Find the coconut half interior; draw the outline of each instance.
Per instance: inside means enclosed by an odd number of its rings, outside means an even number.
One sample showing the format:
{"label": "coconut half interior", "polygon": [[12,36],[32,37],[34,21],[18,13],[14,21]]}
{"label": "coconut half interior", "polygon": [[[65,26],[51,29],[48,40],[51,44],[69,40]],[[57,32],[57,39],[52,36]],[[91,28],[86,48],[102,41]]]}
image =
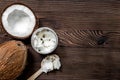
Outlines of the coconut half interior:
{"label": "coconut half interior", "polygon": [[2,17],[2,23],[5,30],[11,35],[17,37],[26,37],[30,35],[32,33],[36,23],[36,19],[35,16],[31,10],[32,9],[30,9],[27,7],[23,5],[19,4],[15,4],[11,6],[10,6],[3,12]]}

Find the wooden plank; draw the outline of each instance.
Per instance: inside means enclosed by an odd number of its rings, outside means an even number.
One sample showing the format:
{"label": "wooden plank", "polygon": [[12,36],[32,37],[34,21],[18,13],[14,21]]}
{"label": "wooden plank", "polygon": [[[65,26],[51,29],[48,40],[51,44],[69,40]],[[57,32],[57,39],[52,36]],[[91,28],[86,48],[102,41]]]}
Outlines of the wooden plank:
{"label": "wooden plank", "polygon": [[[87,1],[83,2],[78,0],[79,1],[68,1],[70,0],[64,1],[58,1],[60,0],[53,1],[45,0],[47,1],[41,0],[35,0],[37,1],[29,0],[20,0],[19,3],[22,3],[27,5],[33,10],[37,17],[38,18],[42,18],[49,19],[49,20],[57,22],[57,26],[56,27],[64,28],[64,27],[68,28],[72,27],[76,28],[80,28],[81,30],[85,29],[84,30],[88,29],[95,30],[120,30],[120,6],[120,2],[118,1],[105,1],[101,2],[91,1]],[[0,9],[1,15],[2,13],[2,11],[9,5],[13,3],[17,3],[18,1],[11,0],[9,1],[2,1],[0,2],[2,7]],[[50,25],[46,25],[49,26],[52,26]],[[43,25],[43,26],[47,26],[45,25]],[[55,24],[51,24],[53,25]]]}
{"label": "wooden plank", "polygon": [[[82,47],[86,48],[89,47],[94,48],[98,47],[99,49],[99,47],[110,48],[120,48],[120,32],[118,31],[114,32],[110,31],[94,30],[81,30],[72,28],[68,29],[64,28],[65,29],[56,29],[52,27],[50,28],[52,28],[57,32],[59,39],[59,46],[61,46],[66,47],[64,46],[71,47]],[[11,40],[13,38],[6,34],[1,34],[0,36],[2,39],[1,38],[0,43],[4,42],[5,41]],[[23,40],[24,43],[26,44],[30,43],[30,40],[32,39],[28,38],[27,40]]]}
{"label": "wooden plank", "polygon": [[[120,50],[118,49],[114,49],[108,48],[110,49],[100,48],[76,48],[62,47],[58,47],[58,49],[54,52],[52,53],[55,53],[59,55],[61,57],[62,67],[60,71],[54,71],[47,74],[42,74],[39,78],[38,76],[37,80],[70,80],[107,80],[111,79],[111,80],[120,78],[119,76],[120,72],[119,73],[120,67]],[[40,63],[43,56],[39,55],[38,53],[34,53],[34,56],[32,52],[33,50],[30,48],[29,54],[33,55],[32,56],[31,58],[29,55],[28,59],[31,61],[28,63],[24,72],[21,76],[20,79],[24,80],[31,75],[40,68]]]}
{"label": "wooden plank", "polygon": [[106,31],[98,30],[84,30],[74,29],[70,28],[70,29],[57,30],[58,35],[60,40],[60,45],[63,46],[68,46],[72,47],[73,45],[73,47],[77,46],[82,47],[114,47],[119,48],[120,46],[119,47],[120,39],[120,35],[119,31],[117,32]]}

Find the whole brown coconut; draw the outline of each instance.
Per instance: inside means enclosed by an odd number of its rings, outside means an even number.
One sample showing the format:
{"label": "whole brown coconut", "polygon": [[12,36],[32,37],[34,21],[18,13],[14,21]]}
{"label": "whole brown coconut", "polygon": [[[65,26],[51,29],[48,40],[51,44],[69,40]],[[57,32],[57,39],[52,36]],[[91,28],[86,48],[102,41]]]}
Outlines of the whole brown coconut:
{"label": "whole brown coconut", "polygon": [[27,54],[27,50],[25,45],[20,41],[17,41],[13,40],[11,41],[10,41],[0,44],[0,80],[13,80],[18,77],[24,68],[25,66]]}

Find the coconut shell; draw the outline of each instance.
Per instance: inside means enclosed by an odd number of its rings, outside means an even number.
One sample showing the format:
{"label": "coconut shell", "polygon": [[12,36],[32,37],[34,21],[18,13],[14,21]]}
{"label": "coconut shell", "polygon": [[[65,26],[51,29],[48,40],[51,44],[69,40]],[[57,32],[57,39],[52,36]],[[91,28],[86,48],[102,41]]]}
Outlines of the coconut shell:
{"label": "coconut shell", "polygon": [[0,80],[13,80],[17,78],[21,73],[23,70],[25,66],[27,55],[27,50],[25,45],[20,41],[17,41],[14,40],[10,41],[0,44]]}
{"label": "coconut shell", "polygon": [[[13,35],[8,32],[5,28],[5,27],[2,22],[2,18],[1,21],[3,31],[4,31],[9,35],[14,38],[19,39],[23,39],[23,40],[30,37],[31,34],[32,36],[32,34],[35,30],[36,29],[38,28],[37,23],[35,23],[34,27],[31,33],[27,36],[22,37],[16,36]],[[4,10],[6,10],[13,5],[22,5],[26,7],[31,10],[34,15],[36,21],[37,19],[37,18],[35,14],[31,8],[29,6],[22,3],[15,3],[8,5],[2,12],[2,14],[6,11]],[[45,17],[40,17],[43,18]],[[1,16],[2,16],[3,15],[1,15]]]}

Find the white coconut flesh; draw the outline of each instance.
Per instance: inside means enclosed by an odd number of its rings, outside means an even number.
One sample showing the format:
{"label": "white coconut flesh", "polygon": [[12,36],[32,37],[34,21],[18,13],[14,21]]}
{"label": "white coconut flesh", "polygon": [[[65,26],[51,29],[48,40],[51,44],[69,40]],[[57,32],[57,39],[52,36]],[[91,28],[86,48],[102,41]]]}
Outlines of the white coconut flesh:
{"label": "white coconut flesh", "polygon": [[42,72],[45,72],[46,73],[51,71],[55,69],[59,70],[61,66],[60,57],[58,55],[54,54],[52,55],[50,55],[44,58],[41,63],[41,68]]}
{"label": "white coconut flesh", "polygon": [[15,4],[9,7],[3,12],[2,17],[2,23],[5,30],[11,35],[17,37],[26,37],[30,35],[32,33],[36,23],[36,19],[32,11],[27,7],[23,5],[17,4]]}
{"label": "white coconut flesh", "polygon": [[57,46],[58,42],[58,38],[56,34],[52,29],[45,27],[41,28],[40,28],[35,31],[32,36],[31,41],[32,46],[38,53],[45,54],[51,53],[54,49],[55,51],[55,49]]}

